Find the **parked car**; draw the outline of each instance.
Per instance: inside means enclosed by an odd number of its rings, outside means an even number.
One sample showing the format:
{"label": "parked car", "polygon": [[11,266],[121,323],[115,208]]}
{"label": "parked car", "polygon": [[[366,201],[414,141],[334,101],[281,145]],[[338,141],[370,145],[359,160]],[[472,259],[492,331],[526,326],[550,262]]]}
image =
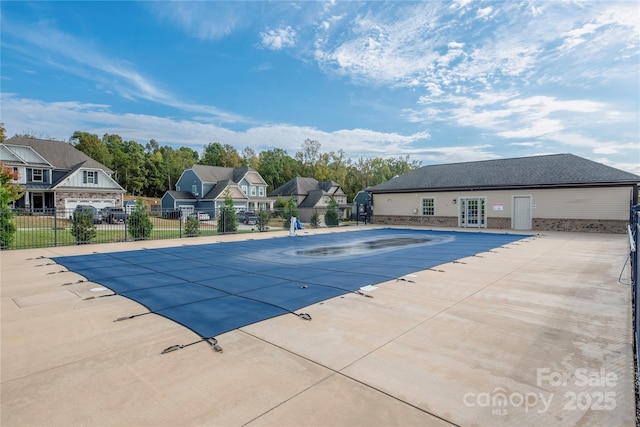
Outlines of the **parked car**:
{"label": "parked car", "polygon": [[249,214],[251,215],[246,215],[244,218],[244,224],[249,225],[253,225],[257,224],[258,218],[255,214]]}
{"label": "parked car", "polygon": [[249,216],[254,216],[255,214],[254,212],[250,211],[239,211],[236,215],[238,222],[243,223],[245,223],[246,218]]}
{"label": "parked car", "polygon": [[90,205],[77,205],[74,211],[74,215],[79,214],[91,215],[94,224],[101,224],[103,219],[101,212],[94,207]]}
{"label": "parked car", "polygon": [[103,220],[110,224],[122,222],[126,221],[126,214],[123,208],[117,207],[107,207],[102,210],[102,214]]}

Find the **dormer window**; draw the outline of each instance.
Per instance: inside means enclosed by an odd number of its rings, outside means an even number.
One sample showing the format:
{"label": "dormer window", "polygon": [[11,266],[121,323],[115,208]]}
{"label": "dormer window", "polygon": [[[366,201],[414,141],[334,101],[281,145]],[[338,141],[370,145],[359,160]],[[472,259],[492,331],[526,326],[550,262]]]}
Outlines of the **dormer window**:
{"label": "dormer window", "polygon": [[242,185],[241,188],[243,193],[246,195],[248,194],[248,189],[247,185]]}

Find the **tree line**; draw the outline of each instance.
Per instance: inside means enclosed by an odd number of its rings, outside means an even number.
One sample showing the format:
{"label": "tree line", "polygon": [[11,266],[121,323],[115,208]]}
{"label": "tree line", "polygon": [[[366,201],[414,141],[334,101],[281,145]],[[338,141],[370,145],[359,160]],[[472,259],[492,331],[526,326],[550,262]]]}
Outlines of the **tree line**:
{"label": "tree line", "polygon": [[[268,191],[272,191],[295,177],[309,177],[321,181],[331,180],[341,185],[351,201],[361,189],[387,181],[397,175],[401,175],[420,166],[419,162],[410,160],[409,156],[393,158],[366,158],[350,159],[342,149],[337,152],[323,152],[319,141],[307,139],[301,144],[301,149],[292,156],[279,147],[257,153],[249,146],[239,152],[234,146],[217,142],[208,143],[201,154],[189,147],[173,148],[167,145],[161,146],[152,138],[145,146],[133,140],[125,140],[117,134],[104,134],[101,139],[98,135],[76,130],[71,137],[69,143],[83,153],[113,170],[113,178],[132,196],[160,197],[168,190],[173,189],[182,172],[196,164],[237,168],[248,166],[258,171],[268,184]],[[30,135],[15,135],[25,137]]]}

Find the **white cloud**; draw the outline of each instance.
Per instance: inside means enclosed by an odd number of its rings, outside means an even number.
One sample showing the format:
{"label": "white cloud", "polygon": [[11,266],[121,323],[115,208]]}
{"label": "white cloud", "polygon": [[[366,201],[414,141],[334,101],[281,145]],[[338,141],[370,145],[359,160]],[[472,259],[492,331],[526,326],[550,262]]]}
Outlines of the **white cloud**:
{"label": "white cloud", "polygon": [[[303,141],[308,138],[320,140],[324,152],[346,150],[348,157],[394,157],[415,152],[414,143],[427,141],[431,135],[423,131],[408,135],[381,132],[365,129],[344,129],[328,132],[311,127],[282,124],[257,125],[242,131],[236,131],[207,122],[195,120],[179,120],[142,114],[119,114],[111,112],[110,106],[75,102],[48,102],[19,98],[11,94],[4,93],[1,97],[6,133],[9,137],[17,133],[44,133],[49,137],[60,140],[66,140],[77,130],[93,133],[101,136],[105,133],[119,134],[124,140],[135,140],[143,144],[153,138],[161,144],[187,146],[199,150],[212,141],[229,144],[240,150],[245,147],[261,150],[276,147],[287,150],[291,156],[299,150]],[[33,123],[38,123],[41,129],[32,129]]]}
{"label": "white cloud", "polygon": [[274,30],[270,30],[260,33],[261,41],[262,45],[266,48],[274,50],[281,50],[281,49],[294,46],[296,41],[296,32],[289,26],[283,27]]}
{"label": "white cloud", "polygon": [[477,14],[476,17],[480,19],[488,19],[493,11],[493,8],[489,6],[489,7],[484,8],[480,8],[477,10]]}

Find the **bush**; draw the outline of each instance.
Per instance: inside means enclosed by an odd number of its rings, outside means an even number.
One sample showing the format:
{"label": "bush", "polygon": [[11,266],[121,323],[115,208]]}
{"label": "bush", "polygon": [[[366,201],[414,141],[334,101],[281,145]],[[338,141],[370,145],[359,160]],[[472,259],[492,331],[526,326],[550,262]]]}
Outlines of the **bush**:
{"label": "bush", "polygon": [[225,204],[220,210],[218,215],[218,219],[217,223],[218,233],[235,233],[237,229],[238,222],[236,213],[234,207],[234,203],[228,188],[225,192]]}
{"label": "bush", "polygon": [[95,225],[93,221],[93,213],[89,210],[80,210],[73,213],[71,233],[77,244],[86,244],[96,237],[97,233]]}
{"label": "bush", "polygon": [[333,200],[332,199],[330,203],[329,203],[327,211],[325,215],[325,224],[329,227],[338,226],[339,222],[339,218],[338,213],[336,207],[337,206],[335,201]]}
{"label": "bush", "polygon": [[268,229],[268,225],[270,217],[270,213],[267,211],[263,210],[258,213],[257,217],[258,217],[256,226],[259,231],[265,231]]}
{"label": "bush", "polygon": [[185,226],[184,230],[187,237],[194,237],[199,235],[200,233],[200,222],[196,216],[189,216],[185,222]]}
{"label": "bush", "polygon": [[320,221],[319,216],[317,212],[314,212],[310,218],[310,226],[313,228],[318,228],[320,224],[319,223]]}
{"label": "bush", "polygon": [[153,225],[142,199],[137,199],[135,208],[128,217],[127,222],[128,229],[130,234],[134,240],[141,240],[150,238]]}
{"label": "bush", "polygon": [[13,240],[16,230],[16,226],[11,220],[14,215],[9,209],[0,206],[0,249],[4,249],[9,247]]}

